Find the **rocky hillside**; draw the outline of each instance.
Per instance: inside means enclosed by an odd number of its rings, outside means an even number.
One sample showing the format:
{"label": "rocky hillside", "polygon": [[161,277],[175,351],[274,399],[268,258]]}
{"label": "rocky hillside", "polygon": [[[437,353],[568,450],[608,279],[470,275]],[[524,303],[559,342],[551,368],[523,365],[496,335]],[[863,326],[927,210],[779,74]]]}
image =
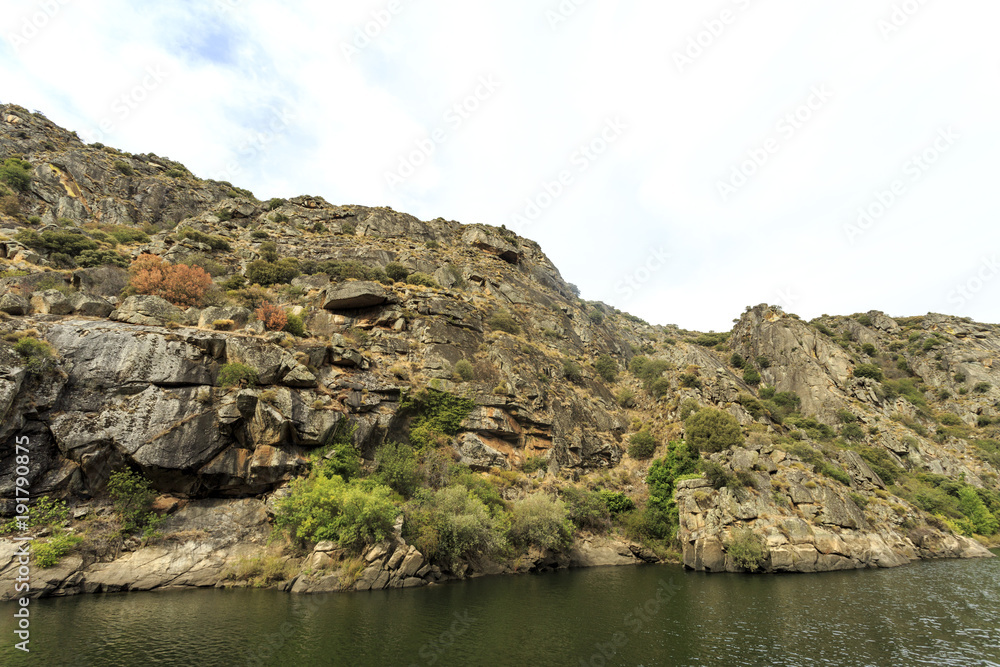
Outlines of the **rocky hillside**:
{"label": "rocky hillside", "polygon": [[[1000,328],[942,315],[895,319],[878,312],[806,322],[767,305],[747,309],[730,334],[705,334],[649,324],[603,304],[581,300],[536,244],[505,229],[438,219],[426,222],[390,209],[332,205],[314,195],[264,201],[228,183],[199,179],[176,161],[83,143],[36,112],[6,104],[0,112],[0,493],[0,515],[16,516],[15,488],[68,501],[66,525],[32,527],[40,542],[70,533],[82,539],[57,565],[41,570],[37,592],[59,594],[241,581],[234,566],[267,557],[280,573],[268,579],[299,591],[415,585],[479,573],[682,558],[689,567],[706,570],[806,571],[897,565],[917,558],[990,555],[971,535],[987,533],[1000,509],[1000,364]],[[422,485],[432,490],[435,466],[451,467],[437,488],[459,486],[496,499],[490,512],[517,520],[517,505],[544,496],[564,513],[574,535],[558,546],[509,537],[507,550],[466,554],[459,562],[433,556],[434,542],[413,532],[421,514],[407,490],[393,497],[398,516],[390,536],[353,550],[326,539],[266,546],[279,500],[294,492],[290,482],[346,455],[375,480],[394,443],[403,443],[419,463]],[[139,472],[158,493],[159,537],[144,541],[112,531],[107,486],[113,471]],[[14,541],[0,541],[0,579],[13,579],[17,565]],[[698,418],[729,437],[695,448]],[[687,440],[691,465],[659,475]],[[30,440],[30,470],[19,469],[15,437]]]}

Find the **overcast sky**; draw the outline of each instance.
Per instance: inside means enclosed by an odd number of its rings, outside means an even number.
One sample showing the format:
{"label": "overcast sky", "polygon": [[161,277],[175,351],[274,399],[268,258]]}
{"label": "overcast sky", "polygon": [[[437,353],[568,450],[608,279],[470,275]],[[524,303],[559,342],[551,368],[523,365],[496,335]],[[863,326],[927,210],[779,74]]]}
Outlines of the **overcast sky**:
{"label": "overcast sky", "polygon": [[719,0],[711,2],[576,0],[507,0],[500,2],[382,0],[349,2],[249,0],[6,0],[0,24],[0,99],[41,111],[85,140],[178,159],[196,174],[250,188],[260,199],[313,193],[335,204],[385,205],[425,218],[507,226],[537,242],[586,299],[601,300],[656,323],[727,331],[746,305],[769,302],[806,318],[879,309],[896,316],[941,312],[1000,323],[1000,238],[997,195],[1000,105],[1000,4],[993,0],[847,0],[819,3],[796,0]]}

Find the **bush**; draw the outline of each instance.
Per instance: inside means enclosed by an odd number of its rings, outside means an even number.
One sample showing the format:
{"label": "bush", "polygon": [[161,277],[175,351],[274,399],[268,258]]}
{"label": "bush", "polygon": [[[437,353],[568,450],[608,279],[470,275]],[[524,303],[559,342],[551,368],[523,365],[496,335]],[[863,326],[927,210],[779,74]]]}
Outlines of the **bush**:
{"label": "bush", "polygon": [[580,529],[596,532],[602,532],[610,528],[611,514],[608,505],[604,501],[600,493],[573,486],[567,486],[560,489],[560,494],[567,506],[569,519]]}
{"label": "bush", "polygon": [[287,314],[287,321],[283,328],[283,330],[297,337],[305,337],[306,333],[305,326],[302,316],[291,314]]}
{"label": "bush", "polygon": [[746,362],[744,358],[738,353],[734,352],[730,358],[730,365],[738,369],[742,369]]}
{"label": "bush", "polygon": [[696,451],[711,452],[722,451],[730,447],[742,445],[745,439],[739,424],[732,415],[713,408],[704,408],[689,416],[685,421],[685,434],[688,445],[694,447]]}
{"label": "bush", "polygon": [[55,565],[78,544],[82,541],[81,537],[65,533],[57,533],[45,542],[35,541],[31,547],[31,552],[34,557],[35,564],[40,568],[45,569]]}
{"label": "bush", "polygon": [[865,434],[862,428],[858,424],[850,423],[845,425],[841,428],[840,435],[844,438],[853,442],[858,442],[864,440]]}
{"label": "bush", "polygon": [[84,268],[108,265],[123,268],[128,268],[131,262],[130,258],[112,250],[85,250],[77,257],[75,261],[77,265]]}
{"label": "bush", "polygon": [[114,169],[120,173],[127,176],[132,176],[136,173],[133,168],[125,162],[121,160],[114,160],[113,165]]}
{"label": "bush", "polygon": [[657,445],[656,439],[649,430],[644,429],[630,437],[628,451],[630,456],[635,459],[644,460],[652,457],[656,449]]}
{"label": "bush", "polygon": [[364,480],[353,480],[346,482],[339,476],[312,475],[307,478],[295,480],[291,483],[289,495],[277,501],[275,511],[275,525],[286,530],[294,541],[302,545],[330,540],[347,549],[359,554],[367,545],[383,541],[391,535],[394,522],[399,513],[391,498],[391,491],[387,487]]}
{"label": "bush", "polygon": [[860,377],[869,378],[880,382],[884,380],[884,374],[881,368],[874,364],[858,364],[854,370],[854,377]]}
{"label": "bush", "polygon": [[248,265],[244,275],[250,283],[266,287],[277,284],[287,284],[300,274],[297,261],[292,258],[285,258],[275,262],[270,262],[262,260],[255,260]]}
{"label": "bush", "polygon": [[429,558],[437,560],[452,568],[456,568],[462,559],[480,556],[491,556],[501,551],[506,545],[503,522],[474,494],[466,487],[460,484],[433,491],[422,488],[404,508],[404,538]]}
{"label": "bush", "polygon": [[581,367],[573,359],[563,358],[562,365],[563,374],[569,381],[577,383],[581,381],[583,377]]}
{"label": "bush", "polygon": [[256,385],[258,381],[258,373],[251,367],[241,363],[228,363],[221,366],[218,376],[219,387],[228,388],[236,386],[243,387],[252,387]]}
{"label": "bush", "polygon": [[189,239],[209,246],[212,250],[231,251],[231,247],[229,243],[225,238],[220,236],[207,234],[193,229],[188,226],[176,231],[176,239]]}
{"label": "bush", "polygon": [[375,453],[375,478],[381,483],[407,498],[411,497],[419,486],[422,477],[420,472],[416,455],[412,447],[394,442],[384,443]]}
{"label": "bush", "polygon": [[623,388],[617,392],[616,397],[615,397],[618,404],[623,408],[629,408],[635,406],[635,393],[631,389]]}
{"label": "bush", "polygon": [[386,265],[384,270],[387,277],[397,282],[403,282],[410,273],[409,269],[403,265],[397,262],[391,262]]}
{"label": "bush", "polygon": [[415,272],[408,275],[405,280],[406,283],[415,285],[419,285],[431,288],[439,288],[439,285],[433,277],[425,273]]}
{"label": "bush", "polygon": [[29,336],[24,336],[18,340],[13,350],[26,360],[25,368],[30,375],[39,376],[55,367],[56,359],[55,351],[48,342]]}
{"label": "bush", "polygon": [[522,472],[526,474],[532,474],[542,470],[547,470],[549,464],[548,460],[541,456],[528,456],[525,460],[521,467]]}
{"label": "bush", "polygon": [[693,473],[696,469],[699,459],[697,451],[685,443],[676,441],[669,443],[667,455],[651,464],[646,480],[649,491],[649,498],[645,512],[635,520],[639,523],[638,530],[645,535],[658,539],[671,539],[675,536],[678,526],[678,512],[674,499],[674,489],[676,481],[681,476]]}
{"label": "bush", "polygon": [[157,495],[149,480],[142,475],[127,469],[111,473],[107,486],[108,492],[111,498],[115,512],[121,523],[121,532],[126,535],[139,530],[146,530],[155,526],[157,519],[156,515],[152,513],[152,505]]}
{"label": "bush", "polygon": [[53,254],[65,254],[72,258],[87,250],[98,250],[99,244],[78,230],[47,230],[39,234],[32,230],[22,229],[15,235],[15,239],[26,246]]}
{"label": "bush", "polygon": [[466,383],[474,379],[474,369],[471,363],[465,359],[461,359],[455,365],[455,371]]}
{"label": "bush", "polygon": [[720,464],[710,460],[706,459],[699,462],[699,467],[713,488],[718,489],[725,487],[734,488],[738,488],[740,484],[739,480],[724,467]]}
{"label": "bush", "polygon": [[762,537],[753,532],[750,528],[738,528],[733,531],[730,539],[725,543],[726,551],[738,567],[754,572],[760,569],[769,558],[769,551]]}
{"label": "bush", "polygon": [[756,358],[756,362],[759,368],[763,369],[767,369],[772,365],[770,360],[765,356],[759,356]]}
{"label": "bush", "polygon": [[985,393],[989,392],[992,387],[991,383],[985,382],[978,382],[973,388],[974,393]]}
{"label": "bush", "polygon": [[269,238],[269,234],[265,231],[258,230],[254,231],[250,235],[252,239],[265,239]]}
{"label": "bush", "polygon": [[205,294],[212,285],[211,276],[202,268],[183,265],[169,265],[157,256],[143,253],[130,267],[130,285],[136,293],[158,296],[180,307],[199,306]]}
{"label": "bush", "polygon": [[611,383],[615,382],[618,370],[618,366],[614,359],[608,355],[603,355],[595,362],[595,368],[598,373],[606,382]]}
{"label": "bush", "polygon": [[573,533],[573,527],[566,505],[562,500],[552,497],[545,493],[537,493],[513,502],[510,512],[511,523],[509,532],[511,543],[524,549],[533,546],[543,550],[562,551],[571,544]]}
{"label": "bush", "polygon": [[730,333],[709,333],[700,335],[693,340],[695,344],[706,347],[715,347],[726,342],[730,338]]}
{"label": "bush", "polygon": [[287,316],[283,309],[269,302],[265,302],[260,307],[255,310],[255,315],[257,319],[264,323],[266,329],[272,331],[279,331],[284,329],[288,321]]}
{"label": "bush", "polygon": [[1000,528],[1000,522],[988,509],[974,487],[964,486],[958,491],[959,509],[967,518],[968,532],[988,536],[997,533]]}
{"label": "bush", "polygon": [[761,381],[761,377],[758,371],[752,368],[748,368],[744,370],[743,377],[743,381],[747,384],[753,386],[759,385]]}
{"label": "bush", "polygon": [[631,498],[623,493],[604,490],[598,492],[600,498],[612,515],[621,514],[635,509],[635,503]]}
{"label": "bush", "polygon": [[0,181],[6,184],[15,190],[23,192],[28,190],[32,177],[31,167],[30,163],[16,157],[6,158],[0,168]]}
{"label": "bush", "polygon": [[432,389],[428,389],[411,396],[405,397],[401,403],[401,411],[415,415],[410,427],[409,434],[410,443],[419,450],[432,448],[446,440],[446,436],[454,436],[458,431],[461,424],[475,407],[475,401]]}
{"label": "bush", "polygon": [[511,313],[505,310],[498,310],[490,316],[487,322],[492,329],[506,332],[515,335],[521,333],[521,327]]}

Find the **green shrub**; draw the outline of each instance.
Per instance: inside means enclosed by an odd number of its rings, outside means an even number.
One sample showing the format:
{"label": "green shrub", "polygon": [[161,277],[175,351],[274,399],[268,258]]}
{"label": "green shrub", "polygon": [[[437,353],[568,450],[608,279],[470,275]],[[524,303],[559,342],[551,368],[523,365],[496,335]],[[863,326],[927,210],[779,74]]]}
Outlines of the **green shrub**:
{"label": "green shrub", "polygon": [[65,533],[59,533],[54,535],[46,541],[34,541],[31,547],[31,553],[34,557],[35,563],[39,568],[45,569],[54,566],[78,544],[82,541],[81,537]]}
{"label": "green shrub", "polygon": [[27,191],[30,185],[32,177],[31,167],[30,163],[21,159],[14,157],[6,158],[0,168],[0,181],[6,184],[15,190],[22,192]]}
{"label": "green shrub", "polygon": [[150,481],[140,474],[127,469],[123,469],[112,473],[107,484],[107,489],[113,505],[114,511],[121,523],[121,532],[127,535],[139,530],[149,531],[153,529],[159,519],[152,511],[152,505],[158,493],[153,489]]}
{"label": "green shrub", "polygon": [[510,512],[510,540],[514,545],[523,549],[533,546],[543,550],[562,551],[571,544],[573,533],[573,527],[566,505],[562,500],[554,498],[545,493],[536,493],[513,502]]}
{"label": "green shrub", "polygon": [[258,382],[258,373],[251,367],[241,363],[227,363],[220,368],[218,379],[219,387],[228,388],[236,386],[245,387],[254,387]]}
{"label": "green shrub", "polygon": [[747,384],[753,386],[759,385],[761,381],[761,377],[759,372],[752,368],[748,368],[744,370],[743,377],[743,381]]}
{"label": "green shrub", "polygon": [[500,552],[506,545],[504,522],[485,505],[479,498],[463,485],[459,484],[434,491],[422,489],[404,507],[405,517],[403,535],[407,542],[415,546],[426,556],[454,569],[464,559],[480,556],[491,556]]}
{"label": "green shrub", "polygon": [[83,268],[108,265],[123,268],[128,268],[131,263],[131,259],[113,250],[85,250],[79,254],[75,261],[77,265]]}
{"label": "green shrub", "polygon": [[862,344],[862,349],[863,353],[869,356],[876,356],[877,350],[873,344],[869,343]]}
{"label": "green shrub", "polygon": [[417,457],[413,449],[407,445],[394,442],[384,443],[375,453],[375,478],[381,483],[407,498],[411,497],[421,483],[421,477]]}
{"label": "green shrub", "polygon": [[600,498],[612,515],[621,514],[635,509],[635,503],[631,498],[623,493],[606,490],[602,490],[598,492]]}
{"label": "green shrub", "polygon": [[697,451],[684,442],[676,441],[669,443],[666,456],[653,462],[650,466],[646,479],[649,495],[646,510],[632,519],[634,523],[633,529],[646,536],[656,539],[673,539],[676,534],[679,516],[674,498],[675,482],[681,476],[693,473],[697,467],[699,458]]}
{"label": "green shrub", "polygon": [[884,374],[881,368],[874,364],[858,364],[854,370],[854,377],[860,377],[869,378],[880,382],[884,380]]}
{"label": "green shrub", "polygon": [[356,230],[354,225],[350,223],[341,223],[340,228],[341,234],[351,236],[355,235]]}
{"label": "green shrub", "polygon": [[989,392],[992,387],[991,383],[985,382],[978,382],[973,388],[974,393],[985,393]]}
{"label": "green shrub", "polygon": [[176,231],[176,237],[179,239],[189,239],[209,246],[212,250],[231,251],[231,246],[225,238],[220,236],[207,234],[193,229],[188,226]]}
{"label": "green shrub", "polygon": [[759,368],[763,369],[767,369],[772,365],[770,360],[765,356],[759,356],[756,358],[756,362]]}
{"label": "green shrub", "polygon": [[743,356],[738,353],[734,352],[730,358],[730,365],[738,369],[742,369],[746,362]]}
{"label": "green shrub", "polygon": [[474,369],[471,363],[465,359],[460,359],[455,365],[455,371],[466,383],[474,379]]}
{"label": "green shrub", "polygon": [[136,173],[133,168],[125,162],[121,160],[114,160],[113,165],[114,169],[120,173],[127,176],[132,176]]}
{"label": "green shrub", "polygon": [[615,382],[618,370],[618,366],[614,359],[608,355],[601,355],[595,363],[595,368],[598,373],[606,382],[611,383]]}
{"label": "green shrub", "polygon": [[695,344],[706,347],[715,347],[726,342],[730,338],[730,333],[709,333],[700,335],[693,340]]}
{"label": "green shrub", "polygon": [[967,532],[988,536],[995,534],[1000,530],[1000,521],[988,509],[974,487],[964,486],[958,491],[959,509],[967,518]]}
{"label": "green shrub", "polygon": [[14,236],[17,241],[31,248],[51,253],[58,253],[74,258],[85,250],[98,250],[98,243],[88,237],[78,230],[47,230],[39,234],[32,230],[22,229]]}
{"label": "green shrub", "polygon": [[14,346],[14,351],[26,360],[25,368],[30,375],[37,376],[41,375],[52,369],[56,363],[56,352],[48,342],[29,336],[24,336],[17,341]]}
{"label": "green shrub", "polygon": [[450,436],[456,435],[462,423],[476,406],[472,399],[463,398],[432,389],[427,389],[406,397],[401,401],[401,409],[404,414],[413,414],[414,418],[410,425],[409,438],[413,446],[420,450],[432,448]]}
{"label": "green shrub", "polygon": [[164,175],[171,178],[182,178],[188,174],[183,170],[175,168],[172,168],[165,171]]}
{"label": "green shrub", "polygon": [[327,477],[337,476],[346,481],[350,481],[360,475],[361,469],[358,451],[353,443],[353,437],[356,427],[342,428],[339,423],[335,428],[329,431],[324,438],[320,448],[311,454],[312,468],[315,474]]}
{"label": "green shrub", "polygon": [[692,398],[686,398],[681,403],[678,410],[678,417],[681,421],[685,421],[690,415],[701,409],[697,401]]}
{"label": "green shrub", "polygon": [[407,267],[397,262],[391,262],[386,265],[384,270],[387,276],[394,281],[399,282],[403,282],[411,272]]}
{"label": "green shrub", "polygon": [[845,425],[841,428],[840,435],[844,438],[853,442],[858,442],[864,440],[865,434],[862,428],[856,424],[850,423]]}
{"label": "green shrub", "polygon": [[404,279],[407,284],[419,285],[435,289],[439,288],[437,281],[431,276],[425,273],[419,272],[415,272],[410,274]]}
{"label": "green shrub", "polygon": [[564,358],[562,362],[562,370],[565,378],[572,382],[578,383],[583,379],[582,370],[578,363],[571,359]]}
{"label": "green shrub", "polygon": [[541,456],[528,456],[522,466],[522,471],[526,474],[532,474],[541,470],[547,470],[549,464],[548,460]]}
{"label": "green shrub", "polygon": [[725,545],[727,553],[738,567],[754,572],[760,569],[769,558],[769,551],[762,537],[753,532],[750,528],[737,528],[732,533],[730,539],[726,541]]}
{"label": "green shrub", "polygon": [[628,452],[630,456],[636,459],[643,460],[652,457],[656,449],[657,445],[656,439],[649,430],[645,429],[630,436]]}
{"label": "green shrub", "polygon": [[346,483],[340,476],[311,475],[307,478],[295,480],[291,483],[289,495],[275,503],[275,525],[286,530],[293,539],[303,546],[328,540],[335,542],[344,548],[359,554],[366,546],[385,540],[391,535],[394,522],[399,513],[391,498],[391,492],[388,487],[365,480],[356,479]]}
{"label": "green shrub", "polygon": [[616,393],[616,402],[623,408],[629,408],[635,406],[635,392],[628,388],[623,388]]}
{"label": "green shrub", "polygon": [[713,408],[704,408],[685,419],[685,436],[688,444],[698,451],[709,452],[715,452],[722,451],[730,447],[743,445],[744,437],[738,422],[732,415]]}
{"label": "green shrub", "polygon": [[689,388],[701,388],[701,383],[698,377],[693,374],[684,373],[679,376],[679,383],[682,387]]}
{"label": "green shrub", "polygon": [[286,314],[287,320],[283,330],[297,337],[305,337],[306,333],[303,319],[300,315],[290,314]]}
{"label": "green shrub", "polygon": [[281,198],[273,198],[267,201],[265,206],[268,211],[273,211],[278,208],[286,204],[288,200]]}
{"label": "green shrub", "polygon": [[595,532],[602,532],[608,529],[611,523],[611,515],[608,504],[604,500],[600,493],[573,486],[566,486],[560,489],[560,494],[568,509],[569,518],[578,528]]}
{"label": "green shrub", "polygon": [[671,392],[672,386],[670,380],[665,377],[654,379],[648,386],[648,390],[655,398],[662,398]]}
{"label": "green shrub", "polygon": [[720,489],[724,487],[737,488],[740,486],[739,480],[727,469],[720,464],[710,460],[706,459],[700,461],[699,467],[713,488]]}
{"label": "green shrub", "polygon": [[269,262],[262,260],[255,260],[248,265],[245,274],[246,279],[252,284],[257,284],[266,287],[277,284],[287,284],[300,274],[297,261],[293,258],[284,258],[276,262]]}
{"label": "green shrub", "polygon": [[588,313],[588,317],[593,324],[598,325],[602,324],[604,320],[605,316],[603,312],[597,309],[593,309]]}
{"label": "green shrub", "polygon": [[268,232],[259,230],[257,231],[253,231],[250,235],[252,239],[266,239],[270,236]]}
{"label": "green shrub", "polygon": [[505,310],[498,310],[491,315],[487,322],[492,329],[506,332],[515,335],[521,333],[521,327],[511,313]]}
{"label": "green shrub", "polygon": [[761,402],[751,395],[747,393],[740,393],[737,397],[737,402],[747,410],[755,420],[760,418],[764,413],[764,407]]}

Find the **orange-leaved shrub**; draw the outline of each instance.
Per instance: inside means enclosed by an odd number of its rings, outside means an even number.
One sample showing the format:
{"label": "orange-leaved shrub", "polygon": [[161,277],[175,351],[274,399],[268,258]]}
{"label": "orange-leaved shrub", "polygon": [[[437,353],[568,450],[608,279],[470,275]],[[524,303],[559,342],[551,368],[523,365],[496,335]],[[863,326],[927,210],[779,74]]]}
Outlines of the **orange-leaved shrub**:
{"label": "orange-leaved shrub", "polygon": [[278,331],[283,330],[287,323],[287,315],[281,308],[269,302],[264,302],[260,307],[255,310],[255,314],[258,319],[264,323],[266,329],[273,331]]}
{"label": "orange-leaved shrub", "polygon": [[205,294],[212,284],[211,276],[199,266],[175,265],[164,262],[159,256],[143,253],[130,266],[130,285],[136,293],[157,296],[163,298],[177,306],[183,307],[198,306]]}

